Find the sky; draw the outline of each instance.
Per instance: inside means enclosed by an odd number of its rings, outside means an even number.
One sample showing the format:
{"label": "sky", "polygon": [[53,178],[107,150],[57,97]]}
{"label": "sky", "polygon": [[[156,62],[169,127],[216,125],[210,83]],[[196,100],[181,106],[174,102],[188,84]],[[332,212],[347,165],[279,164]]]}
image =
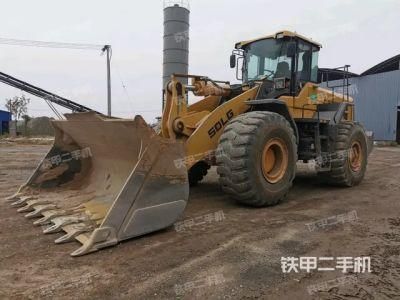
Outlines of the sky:
{"label": "sky", "polygon": [[[285,29],[295,31],[323,44],[319,58],[319,67],[335,67],[351,64],[350,72],[360,73],[380,62],[400,53],[400,0],[288,0],[284,1],[254,0],[241,1],[231,0],[190,0],[190,40],[189,73],[208,76],[214,79],[235,82],[235,71],[229,68],[229,57],[236,42],[266,35]],[[0,12],[0,38],[22,39],[71,43],[110,44],[113,50],[111,71],[112,81],[112,112],[114,116],[131,118],[140,113],[149,123],[161,114],[163,23],[163,0],[136,1],[130,0],[106,1],[102,0],[68,1],[40,0],[17,0],[4,3]],[[14,46],[0,44],[0,71],[97,110],[106,113],[107,107],[106,70],[106,59],[98,50],[77,50]],[[30,96],[31,101],[28,107],[28,114],[32,116],[55,116],[43,99]],[[0,109],[5,109],[5,99],[21,95],[21,91],[5,85],[0,85]],[[69,112],[62,108],[57,108],[61,112]]]}

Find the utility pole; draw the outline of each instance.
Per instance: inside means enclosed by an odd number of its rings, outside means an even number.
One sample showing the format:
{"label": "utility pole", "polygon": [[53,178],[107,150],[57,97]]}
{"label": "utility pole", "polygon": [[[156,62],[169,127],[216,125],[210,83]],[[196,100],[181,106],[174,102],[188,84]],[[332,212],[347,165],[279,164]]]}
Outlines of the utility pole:
{"label": "utility pole", "polygon": [[107,60],[107,115],[110,116],[111,116],[111,73],[110,68],[111,58],[112,52],[111,45],[105,45],[102,50],[104,52],[106,52]]}

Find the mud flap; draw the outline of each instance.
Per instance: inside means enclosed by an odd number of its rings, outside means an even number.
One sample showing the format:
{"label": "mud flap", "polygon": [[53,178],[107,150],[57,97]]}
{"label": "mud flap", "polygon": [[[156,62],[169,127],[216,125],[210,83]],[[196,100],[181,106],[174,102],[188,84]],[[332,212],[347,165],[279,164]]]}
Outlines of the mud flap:
{"label": "mud flap", "polygon": [[66,232],[66,234],[56,239],[56,243],[63,243],[77,240],[83,245],[70,255],[74,256],[83,255],[116,244],[120,241],[139,236],[165,228],[173,224],[184,211],[189,195],[189,188],[186,168],[179,167],[179,162],[185,155],[183,144],[174,140],[160,137],[146,123],[139,115],[134,120],[118,119],[109,119],[90,112],[66,115],[67,121],[53,121],[56,135],[54,145],[27,182],[15,195],[7,198],[21,212],[25,212],[27,218],[36,218],[33,224],[44,226],[44,233]]}

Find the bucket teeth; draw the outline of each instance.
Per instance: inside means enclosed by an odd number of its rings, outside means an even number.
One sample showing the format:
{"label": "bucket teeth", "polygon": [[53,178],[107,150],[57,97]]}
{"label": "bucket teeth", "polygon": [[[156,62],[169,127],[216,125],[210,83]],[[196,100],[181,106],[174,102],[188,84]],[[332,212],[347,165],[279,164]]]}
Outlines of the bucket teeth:
{"label": "bucket teeth", "polygon": [[97,250],[93,249],[89,249],[89,251],[86,246],[81,246],[81,247],[69,254],[73,257],[81,256]]}
{"label": "bucket teeth", "polygon": [[33,211],[25,215],[25,217],[29,219],[32,218],[40,217],[44,211],[52,210],[56,208],[56,205],[54,204],[47,204],[45,205],[39,205],[35,206]]}
{"label": "bucket teeth", "polygon": [[51,223],[51,220],[57,217],[67,215],[67,212],[63,210],[49,210],[45,212],[45,215],[41,218],[33,222],[33,224],[39,226],[49,224]]}
{"label": "bucket teeth", "polygon": [[31,200],[27,201],[25,206],[22,207],[17,210],[19,212],[29,212],[34,210],[35,208],[35,206],[47,204],[49,204],[49,201],[45,200]]}
{"label": "bucket teeth", "polygon": [[20,207],[24,206],[27,201],[34,199],[32,196],[26,196],[18,198],[14,198],[10,201],[18,200],[12,203],[11,204],[12,207]]}
{"label": "bucket teeth", "polygon": [[93,227],[84,223],[80,223],[72,225],[71,231],[70,229],[69,232],[63,236],[55,240],[55,243],[58,244],[70,242],[76,239],[75,238],[75,237],[83,233],[89,232],[89,231],[93,230]]}
{"label": "bucket teeth", "polygon": [[68,225],[82,222],[87,220],[88,219],[80,215],[72,215],[70,216],[63,216],[57,217],[51,220],[53,224],[44,230],[43,233],[47,234],[50,233],[54,233],[62,231],[62,227]]}
{"label": "bucket teeth", "polygon": [[31,212],[34,211],[34,207],[27,205],[26,206],[18,208],[17,211],[21,213],[27,212]]}
{"label": "bucket teeth", "polygon": [[10,202],[20,199],[22,196],[22,194],[20,193],[15,193],[15,194],[5,198],[5,201]]}

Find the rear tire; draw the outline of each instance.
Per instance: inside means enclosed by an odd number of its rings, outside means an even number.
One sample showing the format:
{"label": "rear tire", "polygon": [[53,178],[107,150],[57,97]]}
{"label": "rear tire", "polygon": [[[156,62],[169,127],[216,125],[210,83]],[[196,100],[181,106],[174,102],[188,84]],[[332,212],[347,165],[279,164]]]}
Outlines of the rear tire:
{"label": "rear tire", "polygon": [[331,161],[331,170],[327,172],[319,172],[318,174],[323,182],[332,185],[349,187],[357,185],[363,180],[367,165],[368,153],[366,137],[363,127],[358,124],[350,122],[345,122],[338,124],[338,135],[335,144],[335,152],[330,155]]}
{"label": "rear tire", "polygon": [[297,158],[297,144],[293,129],[287,120],[282,116],[276,113],[261,111],[255,111],[240,115],[231,121],[225,128],[220,140],[216,155],[217,165],[217,172],[220,177],[219,181],[223,191],[230,195],[240,203],[258,207],[276,204],[286,196],[294,180]]}

